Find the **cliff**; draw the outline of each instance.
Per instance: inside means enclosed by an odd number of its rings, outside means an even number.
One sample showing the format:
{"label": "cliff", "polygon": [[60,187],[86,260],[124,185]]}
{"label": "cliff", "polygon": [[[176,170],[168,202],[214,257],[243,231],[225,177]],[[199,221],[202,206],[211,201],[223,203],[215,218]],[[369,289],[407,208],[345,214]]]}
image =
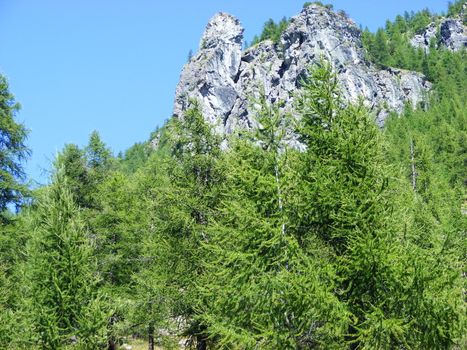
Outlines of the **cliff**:
{"label": "cliff", "polygon": [[386,69],[379,69],[365,58],[360,31],[356,24],[343,13],[336,13],[329,9],[318,5],[310,5],[303,9],[300,14],[292,18],[289,25],[280,38],[280,43],[264,41],[242,52],[243,30],[238,19],[226,13],[218,13],[210,20],[202,37],[199,50],[184,67],[177,87],[173,112],[174,116],[181,116],[190,99],[197,99],[200,103],[205,117],[220,133],[230,133],[237,128],[252,128],[255,122],[250,110],[251,98],[257,97],[262,87],[270,101],[284,100],[286,109],[293,103],[294,93],[300,86],[300,81],[306,74],[309,66],[323,57],[331,62],[337,72],[346,100],[353,101],[362,96],[367,104],[375,113],[378,124],[382,125],[389,111],[401,111],[407,101],[414,106],[421,102],[431,84],[419,73],[390,68]]}

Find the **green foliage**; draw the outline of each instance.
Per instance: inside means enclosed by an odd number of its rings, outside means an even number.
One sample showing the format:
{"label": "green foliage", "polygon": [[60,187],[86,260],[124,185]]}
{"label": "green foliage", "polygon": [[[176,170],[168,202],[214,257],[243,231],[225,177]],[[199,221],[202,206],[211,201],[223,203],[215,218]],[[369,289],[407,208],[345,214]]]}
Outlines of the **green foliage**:
{"label": "green foliage", "polygon": [[[325,64],[310,73],[310,78],[304,82],[303,93],[298,108],[303,118],[298,131],[308,150],[300,155],[301,160],[297,173],[303,184],[297,191],[297,214],[301,232],[317,234],[335,253],[336,267],[342,292],[339,297],[348,305],[354,321],[348,331],[348,341],[362,348],[418,347],[422,348],[449,347],[457,340],[462,331],[464,308],[461,301],[460,256],[456,254],[455,244],[446,246],[447,241],[460,243],[455,233],[437,225],[424,227],[423,238],[415,224],[425,206],[414,208],[409,217],[400,207],[411,208],[413,199],[402,182],[390,182],[389,177],[393,172],[384,159],[384,144],[373,120],[361,104],[344,108],[340,99],[335,76]],[[421,241],[407,241],[407,237],[420,237]]]}
{"label": "green foliage", "polygon": [[455,16],[462,15],[463,13],[464,19],[464,24],[465,22],[465,18],[466,14],[462,12],[464,11],[463,10],[466,5],[466,0],[456,0],[456,1],[448,3],[448,11],[447,15],[450,16]]}
{"label": "green foliage", "polygon": [[99,260],[99,271],[103,278],[105,283],[109,283],[115,287],[126,286],[131,283],[131,277],[137,267],[133,259],[139,257],[139,240],[138,233],[142,231],[145,223],[136,201],[137,197],[128,179],[123,174],[116,172],[111,174],[106,178],[105,182],[100,185],[98,191],[98,202],[99,210],[90,221],[90,224],[96,237],[96,244],[95,251]]}
{"label": "green foliage", "polygon": [[362,104],[344,107],[337,83],[337,78],[328,65],[323,63],[323,66],[312,71],[309,79],[303,82],[303,94],[299,101],[298,109],[302,119],[298,129],[299,138],[307,147],[307,152],[303,153],[303,169],[307,187],[304,191],[310,195],[305,201],[312,205],[307,208],[308,228],[317,234],[324,240],[330,242],[339,255],[348,248],[349,230],[363,234],[378,231],[384,224],[382,218],[387,215],[388,205],[384,204],[386,200],[384,190],[387,185],[385,170],[381,165],[383,157],[377,127]]}
{"label": "green foliage", "polygon": [[18,208],[23,202],[28,192],[26,187],[23,181],[25,176],[22,164],[29,154],[29,150],[25,144],[27,133],[26,127],[14,121],[16,113],[20,110],[20,105],[15,101],[14,97],[9,91],[8,83],[5,77],[0,74],[0,180],[0,225],[7,220],[4,214],[9,204],[14,205]]}
{"label": "green foliage", "polygon": [[144,166],[149,158],[151,153],[150,146],[145,142],[141,143],[136,143],[125,151],[123,155],[119,156],[120,160],[120,164],[119,165],[123,172],[127,174],[134,174],[136,171]]}
{"label": "green foliage", "polygon": [[68,186],[75,199],[76,203],[81,207],[89,207],[90,183],[87,170],[85,154],[77,145],[71,144],[66,144],[62,152],[57,157],[55,167],[58,168],[63,168],[64,175],[67,179]]}
{"label": "green foliage", "polygon": [[[176,346],[168,333],[185,338],[199,349],[446,349],[466,347],[465,269],[467,217],[462,211],[466,204],[466,53],[437,49],[433,42],[428,54],[411,47],[407,39],[437,18],[426,10],[400,16],[375,33],[364,30],[361,36],[369,58],[382,66],[389,65],[421,71],[433,82],[432,91],[418,110],[407,107],[401,116],[391,115],[382,131],[376,127],[372,114],[359,102],[353,105],[343,100],[336,75],[325,61],[311,68],[297,95],[289,117],[281,102],[269,103],[263,92],[254,104],[258,128],[223,140],[204,119],[196,101],[180,118],[174,118],[150,136],[152,141],[135,144],[116,160],[95,131],[85,148],[67,144],[55,163],[57,171],[51,184],[38,189],[26,209],[16,215],[5,210],[6,205],[21,204],[24,193],[21,162],[27,154],[24,127],[13,122],[17,106],[3,78],[0,127],[4,167],[0,208],[4,213],[0,226],[0,348],[85,349],[113,348],[129,335],[144,336],[161,347]],[[288,23],[285,18],[278,24],[268,20],[260,40],[272,39],[277,44]],[[458,1],[449,8],[451,16],[459,13],[465,1]],[[304,146],[300,151],[289,146],[299,141]]]}
{"label": "green foliage", "polygon": [[[369,53],[370,58],[380,63],[423,72],[429,80],[434,83],[431,95],[427,96],[424,108],[413,111],[410,107],[406,109],[402,118],[394,116],[387,121],[385,133],[388,141],[388,160],[402,169],[403,175],[410,183],[422,203],[417,210],[422,210],[423,214],[418,213],[416,220],[417,230],[422,231],[427,221],[438,222],[431,228],[443,235],[442,231],[452,232],[451,238],[457,248],[457,257],[465,253],[459,246],[465,245],[465,220],[459,212],[465,201],[465,182],[467,178],[465,149],[466,139],[466,107],[465,102],[467,97],[465,88],[466,72],[466,51],[452,52],[448,50],[436,47],[434,41],[426,54],[411,47],[407,40],[438,18],[427,10],[418,12],[397,17],[395,22],[388,22],[384,31],[387,53],[380,53],[375,47],[376,38],[384,29],[379,30],[375,36],[367,31],[363,32],[363,42]],[[465,0],[451,5],[448,15],[454,16],[460,12]]]}
{"label": "green foliage", "polygon": [[273,43],[278,44],[280,43],[280,39],[282,34],[287,28],[290,22],[290,20],[284,17],[277,23],[272,19],[270,19],[264,24],[262,32],[260,36],[256,36],[252,39],[251,46],[257,45],[259,43],[264,41],[269,40],[273,41]]}
{"label": "green foliage", "polygon": [[42,349],[52,349],[63,348],[76,342],[78,347],[84,349],[95,349],[101,346],[105,338],[108,314],[105,297],[97,290],[99,280],[96,274],[96,261],[93,257],[93,250],[78,209],[74,203],[63,172],[59,170],[52,183],[39,200],[33,216],[30,229],[35,231],[27,247],[28,256],[26,266],[25,282],[27,287],[26,297],[30,319],[32,323],[31,342],[39,344]]}
{"label": "green foliage", "polygon": [[22,274],[19,268],[23,262],[24,256],[23,252],[25,243],[27,240],[22,228],[22,220],[18,218],[10,219],[8,224],[1,226],[0,231],[0,348],[17,348],[28,329],[27,320],[22,312],[23,306],[23,301],[21,295]]}
{"label": "green foliage", "polygon": [[[212,127],[206,123],[196,103],[180,119],[172,119],[166,127],[165,138],[166,146],[153,154],[147,164],[137,175],[138,192],[148,214],[150,226],[143,242],[142,258],[147,262],[142,270],[135,276],[136,288],[143,297],[138,302],[142,310],[147,310],[146,320],[154,325],[159,323],[162,313],[167,313],[185,320],[184,332],[189,336],[197,338],[198,343],[204,343],[203,327],[194,317],[196,313],[194,307],[199,303],[199,294],[195,289],[195,284],[203,273],[201,268],[203,257],[200,247],[204,239],[206,227],[215,213],[219,194],[218,189],[223,177],[222,172],[218,165],[221,156],[220,145],[220,138],[212,132]],[[152,275],[150,282],[146,279]]]}
{"label": "green foliage", "polygon": [[362,34],[362,42],[367,54],[367,58],[375,63],[385,67],[389,66],[418,71],[422,71],[426,56],[422,49],[418,49],[412,46],[409,41],[412,36],[422,31],[432,22],[437,18],[427,9],[414,13],[406,13],[405,16],[397,16],[394,22],[387,21],[385,28],[379,28],[376,33],[372,33],[366,28]]}
{"label": "green foliage", "polygon": [[85,149],[85,154],[87,162],[87,166],[91,169],[97,173],[102,173],[110,169],[111,165],[112,157],[111,151],[109,150],[101,139],[97,131],[93,131],[90,136],[88,144]]}
{"label": "green foliage", "polygon": [[286,134],[284,119],[277,106],[270,106],[263,95],[256,120],[261,124],[258,131],[252,135],[254,143],[247,140],[232,140],[233,145],[226,155],[227,177],[223,187],[220,214],[209,229],[205,245],[207,260],[205,277],[199,285],[206,300],[199,317],[208,325],[208,330],[219,348],[268,349],[341,348],[346,328],[349,321],[345,306],[333,294],[335,286],[332,267],[323,266],[324,260],[319,254],[307,255],[298,242],[288,215],[289,189],[292,185],[287,147],[284,141]]}
{"label": "green foliage", "polygon": [[103,182],[108,173],[115,168],[114,159],[111,152],[102,141],[97,131],[93,131],[90,136],[88,145],[82,150],[77,145],[71,144],[67,144],[57,158],[54,165],[57,169],[62,168],[69,187],[79,207],[90,209],[95,209],[97,200],[95,195],[97,191],[97,187]]}
{"label": "green foliage", "polygon": [[324,4],[320,1],[315,1],[311,2],[306,2],[303,4],[303,8],[305,8],[311,5],[316,5],[324,7],[332,10],[333,9],[333,5],[331,4]]}

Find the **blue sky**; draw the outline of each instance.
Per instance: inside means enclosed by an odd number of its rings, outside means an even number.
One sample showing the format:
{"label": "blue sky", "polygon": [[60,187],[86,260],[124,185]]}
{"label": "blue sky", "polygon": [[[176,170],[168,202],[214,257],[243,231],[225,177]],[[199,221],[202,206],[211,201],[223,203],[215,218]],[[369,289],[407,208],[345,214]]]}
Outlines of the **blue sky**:
{"label": "blue sky", "polygon": [[[256,1],[236,0],[165,1],[155,0],[0,0],[0,72],[8,77],[11,90],[23,107],[17,118],[30,129],[28,144],[34,154],[25,166],[29,177],[40,182],[47,181],[43,171],[49,169],[55,154],[67,143],[85,145],[92,130],[98,130],[104,140],[116,154],[138,141],[144,141],[154,129],[170,116],[176,84],[190,49],[197,50],[201,35],[208,20],[218,11],[228,12],[239,18],[245,29],[245,40],[250,41],[253,36],[261,31],[263,23],[269,18],[277,20],[297,14],[305,0]],[[333,4],[336,9],[344,9],[357,23],[374,30],[402,12],[426,8],[439,13],[447,9],[447,0],[338,1],[324,1]]]}

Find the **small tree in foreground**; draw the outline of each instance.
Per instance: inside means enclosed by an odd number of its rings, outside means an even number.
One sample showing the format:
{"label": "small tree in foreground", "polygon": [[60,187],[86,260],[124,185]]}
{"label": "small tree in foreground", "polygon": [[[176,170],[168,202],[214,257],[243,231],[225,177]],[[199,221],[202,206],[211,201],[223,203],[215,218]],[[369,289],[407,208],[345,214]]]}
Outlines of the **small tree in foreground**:
{"label": "small tree in foreground", "polygon": [[80,217],[80,213],[74,202],[63,173],[59,170],[55,175],[53,182],[44,192],[38,201],[36,209],[32,213],[31,228],[34,232],[29,246],[26,267],[26,282],[28,289],[27,301],[33,330],[32,339],[33,343],[39,344],[42,349],[54,349],[72,347],[83,349],[98,349],[105,341],[108,316],[105,297],[99,293],[98,286],[99,279],[96,275],[96,263],[87,232]]}

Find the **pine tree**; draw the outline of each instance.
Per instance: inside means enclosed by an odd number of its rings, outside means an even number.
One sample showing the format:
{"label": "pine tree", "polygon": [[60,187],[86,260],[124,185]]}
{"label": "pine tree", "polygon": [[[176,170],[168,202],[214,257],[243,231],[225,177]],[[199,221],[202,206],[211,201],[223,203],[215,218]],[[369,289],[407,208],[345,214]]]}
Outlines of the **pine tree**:
{"label": "pine tree", "polygon": [[[154,263],[145,265],[136,278],[139,284],[136,288],[147,298],[141,300],[144,310],[154,310],[146,319],[154,324],[158,319],[162,309],[170,309],[170,315],[183,320],[186,325],[182,331],[193,340],[199,350],[207,347],[204,327],[194,316],[198,313],[194,308],[200,297],[194,286],[203,274],[202,265],[204,258],[200,248],[206,234],[206,227],[215,215],[219,193],[219,186],[223,178],[222,172],[218,165],[221,156],[220,137],[214,133],[211,126],[204,119],[196,102],[184,114],[181,119],[172,119],[166,127],[167,144],[154,154],[139,176],[139,192],[150,213],[149,218],[150,227],[144,240],[143,260]],[[144,276],[153,275],[153,286],[147,284]],[[164,306],[160,308],[154,304],[154,300],[164,300]]]}
{"label": "pine tree", "polygon": [[27,135],[27,131],[25,127],[14,120],[16,113],[20,110],[20,105],[15,101],[14,97],[9,91],[9,87],[6,78],[0,74],[0,226],[8,220],[4,214],[9,204],[19,207],[23,202],[25,196],[28,192],[24,182],[25,175],[22,164],[29,154],[29,150],[24,143]]}
{"label": "pine tree", "polygon": [[348,332],[348,343],[364,349],[406,347],[429,348],[437,347],[447,348],[453,344],[462,326],[462,312],[459,261],[452,248],[453,236],[436,225],[424,228],[430,233],[418,232],[412,220],[419,217],[417,213],[409,214],[397,208],[410,207],[410,192],[404,181],[388,181],[393,172],[385,163],[381,134],[367,111],[362,105],[345,105],[340,97],[336,76],[326,63],[310,72],[310,78],[304,82],[299,108],[302,119],[298,132],[307,149],[299,158],[297,174],[304,184],[297,193],[295,203],[306,203],[296,210],[301,233],[315,234],[334,251],[341,290],[340,299],[348,305],[354,320]]}
{"label": "pine tree", "polygon": [[29,308],[29,314],[33,327],[32,340],[44,349],[53,349],[64,348],[73,344],[82,349],[95,349],[100,347],[105,339],[108,314],[105,297],[98,291],[99,279],[96,273],[96,261],[93,257],[93,250],[79,211],[74,202],[63,171],[59,170],[56,174],[53,182],[44,192],[37,204],[37,209],[33,212],[32,227],[34,233],[27,249],[28,253],[25,282],[27,286],[27,300]]}
{"label": "pine tree", "polygon": [[220,348],[275,349],[341,348],[345,329],[348,322],[346,309],[333,294],[334,285],[333,271],[324,264],[325,257],[319,254],[306,255],[300,246],[288,213],[289,164],[287,146],[284,140],[286,136],[286,124],[278,105],[270,106],[263,95],[259,103],[258,117],[259,129],[252,137],[253,142],[244,139],[232,140],[233,144],[226,157],[228,176],[224,184],[220,216],[209,229],[205,245],[207,258],[205,278],[199,286],[203,293],[205,303],[199,316],[208,325],[208,332]]}

